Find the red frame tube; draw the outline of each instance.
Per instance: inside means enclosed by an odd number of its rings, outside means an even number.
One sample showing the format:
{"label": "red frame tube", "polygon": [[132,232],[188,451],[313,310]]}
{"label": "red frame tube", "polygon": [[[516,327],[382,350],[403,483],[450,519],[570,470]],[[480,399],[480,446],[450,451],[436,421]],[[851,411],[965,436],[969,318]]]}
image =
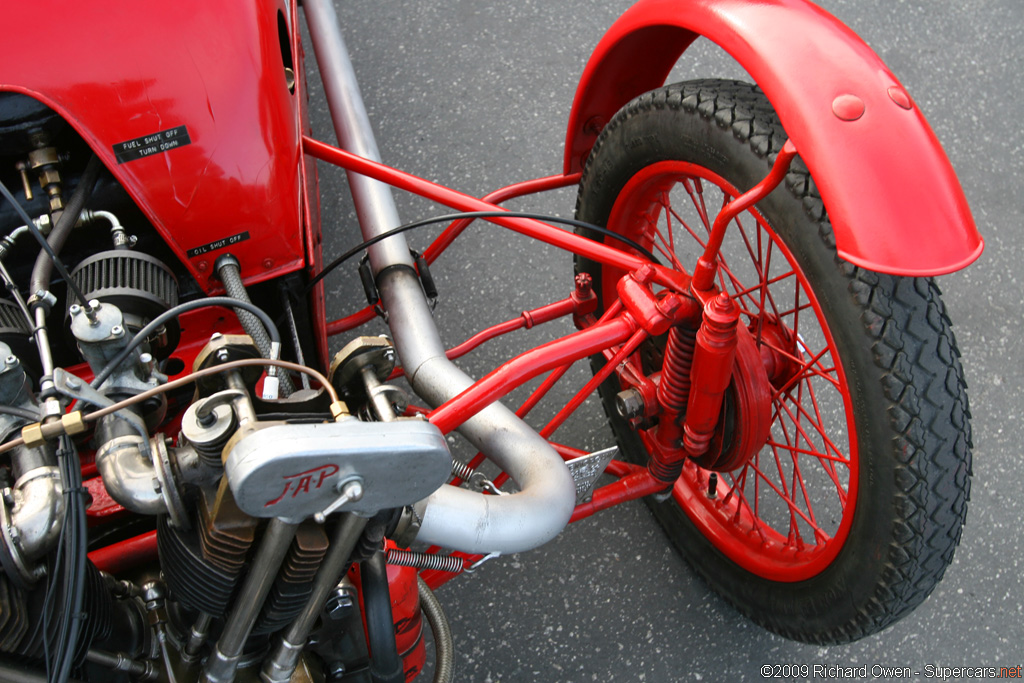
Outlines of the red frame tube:
{"label": "red frame tube", "polygon": [[[506,211],[502,207],[367,159],[303,135],[303,149],[310,156],[385,183],[460,211]],[[596,262],[626,271],[634,271],[645,265],[652,266],[656,283],[675,291],[685,292],[690,279],[681,273],[656,265],[652,265],[644,258],[531,219],[495,217],[486,220],[536,240],[571,252]]]}
{"label": "red frame tube", "polygon": [[88,557],[99,570],[115,575],[120,572],[157,560],[157,532],[154,530],[143,534],[93,551],[88,553]]}
{"label": "red frame tube", "polygon": [[[511,199],[569,186],[578,183],[581,173],[572,173],[567,175],[557,175],[528,180],[500,188],[482,197],[482,201],[497,204]],[[451,223],[422,254],[431,265],[475,219],[463,219]],[[368,306],[354,314],[326,323],[326,336],[333,336],[356,328],[372,320],[376,314],[374,307]]]}
{"label": "red frame tube", "polygon": [[[582,174],[578,172],[565,175],[557,175],[544,177],[521,182],[498,189],[482,197],[482,201],[497,205],[514,198],[562,188],[578,183]],[[433,263],[475,219],[463,219],[454,222],[439,235],[423,254],[429,263]]]}
{"label": "red frame tube", "polygon": [[[485,343],[497,337],[523,328],[530,329],[536,325],[543,324],[568,315],[577,313],[581,302],[571,297],[527,311],[523,311],[519,316],[482,330],[460,344],[446,351],[446,356],[450,361],[461,357]],[[402,368],[397,368],[388,379],[393,379],[404,375]]]}
{"label": "red frame tube", "polygon": [[627,317],[623,316],[593,326],[523,353],[496,369],[469,388],[428,414],[428,419],[443,433],[447,434],[488,405],[534,377],[569,362],[597,353],[610,346],[623,343],[637,330],[637,324]]}

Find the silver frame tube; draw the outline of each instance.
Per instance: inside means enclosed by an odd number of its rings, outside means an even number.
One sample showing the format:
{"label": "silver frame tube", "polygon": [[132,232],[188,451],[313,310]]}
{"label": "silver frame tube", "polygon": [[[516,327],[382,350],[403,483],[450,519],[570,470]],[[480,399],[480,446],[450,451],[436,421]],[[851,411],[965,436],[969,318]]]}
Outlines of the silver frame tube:
{"label": "silver frame tube", "polygon": [[[512,477],[521,490],[513,495],[491,496],[445,485],[429,497],[417,540],[465,552],[506,554],[535,548],[558,535],[568,522],[575,504],[575,483],[563,461],[548,443],[503,405],[494,403],[463,424],[458,431]],[[473,384],[473,380],[448,360],[415,271],[404,235],[396,235],[369,248],[369,255],[395,344],[410,383],[417,394],[433,406],[442,404]],[[375,161],[381,160],[332,4],[329,0],[305,0],[303,6],[340,147]],[[347,174],[364,239],[368,239],[401,224],[389,186],[356,174]]]}

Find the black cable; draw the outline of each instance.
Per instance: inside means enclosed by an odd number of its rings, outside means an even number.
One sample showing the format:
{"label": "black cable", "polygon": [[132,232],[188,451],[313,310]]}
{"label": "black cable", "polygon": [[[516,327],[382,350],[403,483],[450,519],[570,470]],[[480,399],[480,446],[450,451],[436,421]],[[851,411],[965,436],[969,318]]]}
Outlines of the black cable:
{"label": "black cable", "polygon": [[34,422],[39,421],[40,417],[39,413],[15,406],[0,405],[0,413],[24,418]]}
{"label": "black cable", "polygon": [[421,227],[458,220],[484,218],[524,218],[563,224],[586,229],[618,240],[635,249],[653,263],[661,264],[653,254],[638,243],[606,228],[582,221],[557,217],[539,213],[508,211],[478,211],[454,213],[416,221],[389,230],[365,241],[336,258],[311,280],[306,289],[307,293],[322,279],[345,261],[373,245],[392,236]]}
{"label": "black cable", "polygon": [[241,308],[255,315],[263,324],[266,328],[272,341],[280,347],[281,339],[280,333],[275,323],[265,311],[251,303],[228,297],[209,297],[180,304],[159,315],[137,333],[124,349],[101,370],[95,377],[90,386],[98,388],[128,356],[154,332],[168,320],[188,311],[211,306],[217,306],[234,309]]}
{"label": "black cable", "polygon": [[77,452],[71,439],[66,435],[62,437],[62,451],[71,486],[67,491],[67,507],[72,517],[72,551],[69,560],[73,565],[70,587],[70,596],[71,610],[68,636],[64,653],[58,651],[58,660],[62,662],[56,678],[57,683],[67,683],[78,647],[78,643],[84,620],[88,617],[82,611],[84,601],[87,552],[87,523],[85,511],[85,491],[82,484],[81,467]]}
{"label": "black cable", "polygon": [[78,286],[73,282],[67,269],[36,226],[33,220],[16,200],[3,183],[0,181],[0,193],[11,203],[19,217],[24,221],[30,232],[52,260],[55,267],[74,295],[80,300],[85,301],[84,295]]}
{"label": "black cable", "polygon": [[[66,683],[75,659],[84,616],[82,612],[85,588],[87,541],[85,506],[85,490],[82,484],[80,463],[72,440],[65,435],[61,437],[61,447],[58,451],[58,468],[65,497],[64,516],[55,559],[48,583],[43,615],[43,644],[47,668],[47,682],[52,683]],[[55,597],[60,594],[59,614],[53,616]],[[51,639],[50,622],[56,616],[55,633]]]}

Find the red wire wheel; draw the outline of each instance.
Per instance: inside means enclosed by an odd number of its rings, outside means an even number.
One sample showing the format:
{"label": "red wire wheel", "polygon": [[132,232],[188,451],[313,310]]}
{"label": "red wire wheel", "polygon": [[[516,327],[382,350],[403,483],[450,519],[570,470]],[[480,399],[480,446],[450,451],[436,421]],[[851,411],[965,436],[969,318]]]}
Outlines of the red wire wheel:
{"label": "red wire wheel", "polygon": [[[775,632],[808,642],[847,642],[880,630],[921,602],[940,579],[958,541],[969,494],[970,432],[963,378],[954,341],[937,289],[931,280],[892,277],[859,269],[837,257],[831,227],[812,180],[798,158],[781,188],[729,224],[718,265],[717,288],[730,294],[740,311],[740,323],[755,343],[763,372],[734,373],[733,396],[757,395],[771,422],[750,451],[717,464],[686,462],[668,500],[648,502],[671,539],[703,577],[742,611]],[[787,138],[768,102],[754,86],[731,81],[695,81],[653,91],[628,104],[605,129],[592,152],[580,186],[577,218],[607,227],[647,248],[664,264],[691,273],[714,220],[724,204],[762,179]],[[642,464],[648,457],[640,433],[611,408],[623,382],[613,375],[601,392],[624,457]],[[728,400],[719,428],[725,441],[749,439],[756,416],[751,401]],[[592,274],[604,307],[614,301],[620,271],[578,258],[577,269]],[[630,361],[632,371],[652,377],[662,369],[664,339],[649,341]]]}

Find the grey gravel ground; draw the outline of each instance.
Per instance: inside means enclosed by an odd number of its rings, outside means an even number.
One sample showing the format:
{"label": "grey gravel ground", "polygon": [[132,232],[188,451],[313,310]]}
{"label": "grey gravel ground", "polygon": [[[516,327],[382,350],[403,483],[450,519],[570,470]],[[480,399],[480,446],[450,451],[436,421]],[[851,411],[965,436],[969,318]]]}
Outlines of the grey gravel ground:
{"label": "grey gravel ground", "polygon": [[[1016,111],[1024,107],[1018,76],[1024,57],[1020,39],[1024,6],[1016,0],[825,0],[820,3],[860,33],[890,65],[926,114],[956,168],[988,247],[980,261],[966,271],[940,279],[963,355],[974,416],[975,454],[973,496],[962,544],[943,582],[921,607],[884,633],[845,647],[816,647],[790,642],[752,625],[712,593],[668,546],[665,538],[641,502],[622,506],[568,529],[559,539],[532,553],[497,559],[438,591],[453,623],[459,681],[758,680],[763,664],[911,667],[925,679],[928,666],[1015,666],[1024,663],[1021,561],[1022,469],[1017,445],[1024,441],[1021,398],[1022,288],[1016,269],[1024,260],[1020,190],[1024,158]],[[495,3],[482,0],[399,2],[347,1],[338,10],[386,163],[476,195],[518,180],[560,172],[565,122],[577,81],[589,52],[627,3],[621,0]],[[565,295],[572,281],[568,256],[490,227],[476,226],[433,268],[443,295],[435,316],[446,339],[455,344],[479,329]],[[359,240],[341,174],[325,169],[321,180],[329,257]],[[673,78],[742,77],[742,70],[706,42],[685,55]],[[562,440],[591,450],[612,443],[599,407],[588,403],[558,435]],[[466,359],[464,368],[479,377],[526,346],[529,337],[513,335]],[[332,313],[354,311],[361,297],[354,271],[330,279]],[[575,192],[567,190],[511,205],[570,216]],[[398,207],[406,220],[439,213],[434,205],[402,196]],[[324,105],[314,104],[314,126],[323,138],[333,140]],[[410,239],[420,249],[429,244],[429,231]],[[539,339],[567,333],[566,327],[541,331]],[[573,377],[578,384],[587,376],[582,368]]]}

